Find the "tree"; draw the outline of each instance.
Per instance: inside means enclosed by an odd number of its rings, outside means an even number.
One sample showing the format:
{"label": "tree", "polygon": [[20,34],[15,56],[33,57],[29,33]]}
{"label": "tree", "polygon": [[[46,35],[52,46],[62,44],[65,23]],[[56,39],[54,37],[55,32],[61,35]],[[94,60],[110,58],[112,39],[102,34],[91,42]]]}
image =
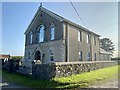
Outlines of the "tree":
{"label": "tree", "polygon": [[11,56],[11,59],[18,60],[20,60],[24,57],[22,56]]}
{"label": "tree", "polygon": [[112,41],[108,38],[104,38],[100,40],[100,47],[111,54],[113,57],[113,51],[115,51],[114,45]]}

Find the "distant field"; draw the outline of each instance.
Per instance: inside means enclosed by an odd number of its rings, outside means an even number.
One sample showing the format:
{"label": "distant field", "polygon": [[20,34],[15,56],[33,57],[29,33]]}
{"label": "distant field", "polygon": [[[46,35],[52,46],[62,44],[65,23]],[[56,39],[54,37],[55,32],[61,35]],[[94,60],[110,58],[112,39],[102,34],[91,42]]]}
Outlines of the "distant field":
{"label": "distant field", "polygon": [[54,78],[51,80],[42,80],[34,79],[30,77],[25,76],[18,74],[12,74],[5,71],[2,72],[4,78],[9,81],[12,82],[14,82],[28,87],[35,88],[85,88],[89,87],[92,84],[98,81],[102,81],[113,77],[117,74],[118,74],[118,67],[120,68],[120,64],[119,66],[117,65],[118,66],[114,66],[106,68],[101,69],[88,72],[84,73],[71,76],[62,78]]}

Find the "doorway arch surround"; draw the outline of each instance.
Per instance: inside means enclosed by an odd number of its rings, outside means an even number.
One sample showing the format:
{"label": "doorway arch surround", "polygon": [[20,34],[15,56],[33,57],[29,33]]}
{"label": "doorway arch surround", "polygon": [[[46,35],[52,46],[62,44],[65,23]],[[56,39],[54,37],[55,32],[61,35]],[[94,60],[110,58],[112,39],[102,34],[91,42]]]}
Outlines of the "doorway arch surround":
{"label": "doorway arch surround", "polygon": [[40,60],[41,62],[41,52],[40,51],[36,51],[35,54],[35,60]]}

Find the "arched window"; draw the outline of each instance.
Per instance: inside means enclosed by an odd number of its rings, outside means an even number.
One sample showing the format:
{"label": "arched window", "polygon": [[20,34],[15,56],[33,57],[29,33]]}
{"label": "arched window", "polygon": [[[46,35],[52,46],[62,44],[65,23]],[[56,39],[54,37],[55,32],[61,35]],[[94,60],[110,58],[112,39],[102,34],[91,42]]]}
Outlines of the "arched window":
{"label": "arched window", "polygon": [[82,51],[79,51],[79,61],[82,61]]}
{"label": "arched window", "polygon": [[85,34],[87,35],[87,43],[90,43],[90,35],[89,34]]}
{"label": "arched window", "polygon": [[82,41],[82,35],[81,31],[78,31],[78,41]]}
{"label": "arched window", "polygon": [[50,40],[54,40],[55,38],[55,25],[53,23],[53,21],[50,27]]}
{"label": "arched window", "polygon": [[43,25],[41,25],[39,29],[39,42],[43,42],[44,40],[44,29],[45,29]]}
{"label": "arched window", "polygon": [[30,35],[30,44],[32,44],[33,38],[33,34],[31,30]]}

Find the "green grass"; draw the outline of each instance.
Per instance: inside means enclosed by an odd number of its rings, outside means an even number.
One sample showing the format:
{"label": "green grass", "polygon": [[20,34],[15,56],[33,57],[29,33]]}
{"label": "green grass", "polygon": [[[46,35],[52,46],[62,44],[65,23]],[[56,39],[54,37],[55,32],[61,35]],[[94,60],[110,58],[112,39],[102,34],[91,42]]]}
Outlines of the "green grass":
{"label": "green grass", "polygon": [[[110,67],[97,70],[93,71],[80,74],[72,76],[71,76],[64,78],[55,78],[54,80],[59,82],[62,83],[77,84],[81,87],[87,87],[92,84],[93,84],[97,81],[101,81],[106,79],[113,78],[117,73],[118,75],[118,66],[112,66],[114,67]],[[63,87],[59,86],[60,87],[62,88]],[[119,67],[120,69],[120,64]]]}
{"label": "green grass", "polygon": [[18,74],[12,74],[5,71],[2,72],[4,78],[9,81],[18,83],[25,86],[35,88],[83,88],[90,87],[88,86],[98,81],[102,81],[113,77],[118,73],[118,67],[120,68],[120,64],[119,66],[116,66],[105,68],[97,70],[96,70],[89,72],[84,73],[71,76],[62,78],[54,78],[51,80],[42,80],[34,79],[30,77],[25,76]]}

